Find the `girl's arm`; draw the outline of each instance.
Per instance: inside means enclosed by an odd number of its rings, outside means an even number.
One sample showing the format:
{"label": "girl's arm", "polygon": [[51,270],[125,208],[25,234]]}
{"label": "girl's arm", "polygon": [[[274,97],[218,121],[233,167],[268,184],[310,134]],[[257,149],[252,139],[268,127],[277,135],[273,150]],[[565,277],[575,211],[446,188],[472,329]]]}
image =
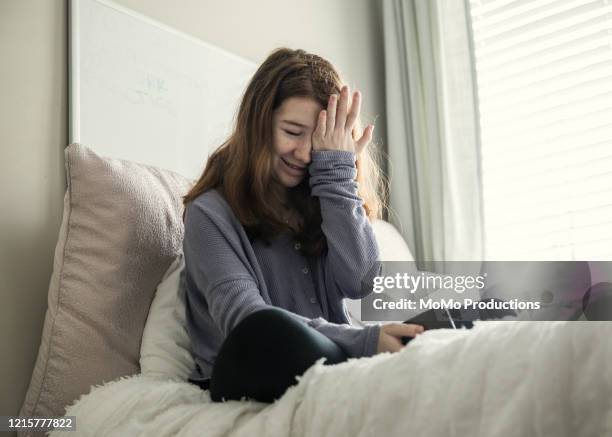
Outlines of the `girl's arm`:
{"label": "girl's arm", "polygon": [[327,239],[328,251],[325,263],[326,287],[343,297],[358,299],[372,292],[371,285],[374,277],[380,274],[382,267],[378,260],[379,256],[377,244],[357,189],[355,159],[371,141],[374,126],[370,125],[360,134],[356,129],[356,122],[359,116],[361,103],[361,93],[356,90],[351,100],[349,86],[343,86],[340,95],[330,95],[327,108],[319,112],[317,124],[312,136],[312,161],[309,167],[311,194],[320,198],[322,220],[322,229]]}
{"label": "girl's arm", "polygon": [[358,194],[356,178],[355,153],[350,151],[334,150],[312,151],[312,161],[309,168],[311,195],[319,197],[322,217],[322,229],[327,241],[328,252],[325,258],[325,282],[328,290],[334,291],[344,298],[359,299],[371,293],[373,277],[380,274],[382,266],[379,260],[379,251],[372,228],[363,207],[363,201]]}
{"label": "girl's arm", "polygon": [[[258,288],[254,273],[248,260],[235,224],[222,214],[203,207],[195,201],[188,206],[185,217],[184,251],[186,266],[196,286],[196,290],[190,291],[200,294],[189,300],[202,307],[194,309],[194,314],[206,311],[205,306],[214,321],[225,337],[246,316],[258,310],[272,306],[264,301]],[[362,328],[356,328],[346,324],[329,323],[323,318],[310,319],[294,313],[284,310],[293,317],[320,332],[336,343],[351,357],[359,357],[375,355],[377,350],[380,326],[372,325]]]}

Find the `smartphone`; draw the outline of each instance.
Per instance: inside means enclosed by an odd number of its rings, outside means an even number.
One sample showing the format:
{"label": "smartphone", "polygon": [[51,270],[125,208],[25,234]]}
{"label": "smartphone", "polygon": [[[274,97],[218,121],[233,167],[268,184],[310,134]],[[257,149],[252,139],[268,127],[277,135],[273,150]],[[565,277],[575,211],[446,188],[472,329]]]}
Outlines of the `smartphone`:
{"label": "smartphone", "polygon": [[[403,322],[407,324],[415,324],[423,326],[424,330],[437,329],[457,329],[458,325],[457,321],[453,317],[450,311],[446,309],[440,310],[429,310]],[[400,338],[404,345],[411,341],[414,337],[405,336]],[[472,323],[463,321],[461,325],[471,329]]]}

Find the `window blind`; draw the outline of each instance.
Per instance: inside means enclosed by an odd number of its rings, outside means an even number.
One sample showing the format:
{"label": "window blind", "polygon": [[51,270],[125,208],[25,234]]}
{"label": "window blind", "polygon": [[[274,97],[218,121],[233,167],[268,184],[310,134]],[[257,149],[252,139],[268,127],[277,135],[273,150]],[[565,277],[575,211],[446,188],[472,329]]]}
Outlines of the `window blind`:
{"label": "window blind", "polygon": [[480,121],[486,258],[502,260],[612,260],[612,0],[468,0],[473,39]]}

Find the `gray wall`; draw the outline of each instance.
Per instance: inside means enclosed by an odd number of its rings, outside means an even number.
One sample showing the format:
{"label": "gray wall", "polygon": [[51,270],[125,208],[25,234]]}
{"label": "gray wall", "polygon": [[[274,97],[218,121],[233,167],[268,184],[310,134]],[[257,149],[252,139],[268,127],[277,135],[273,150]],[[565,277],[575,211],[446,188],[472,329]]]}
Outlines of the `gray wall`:
{"label": "gray wall", "polygon": [[[2,301],[0,308],[0,342],[3,346],[0,371],[0,415],[17,414],[27,387],[38,349],[46,304],[46,293],[52,266],[54,248],[61,219],[62,198],[65,186],[62,149],[68,143],[67,124],[67,0],[1,0],[0,5],[0,122],[0,179],[2,186],[0,201],[0,290]],[[121,4],[254,61],[260,61],[276,46],[299,47],[322,55],[336,65],[350,85],[359,85],[364,95],[364,120],[371,120],[378,116],[375,137],[380,140],[384,135],[383,45],[378,0],[263,0],[258,2],[243,0],[118,0]]]}
{"label": "gray wall", "polygon": [[0,415],[16,415],[23,400],[38,349],[46,305],[46,293],[52,268],[53,253],[61,219],[65,176],[63,165],[63,149],[67,142],[67,10],[65,0],[1,0],[0,5],[0,203],[0,341]]}

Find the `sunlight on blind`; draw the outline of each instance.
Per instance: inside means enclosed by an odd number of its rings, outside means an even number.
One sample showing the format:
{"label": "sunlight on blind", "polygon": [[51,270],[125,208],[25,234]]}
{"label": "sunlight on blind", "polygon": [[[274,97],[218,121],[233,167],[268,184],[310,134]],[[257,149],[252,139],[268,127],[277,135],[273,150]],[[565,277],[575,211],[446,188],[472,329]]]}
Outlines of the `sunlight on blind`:
{"label": "sunlight on blind", "polygon": [[469,0],[476,65],[481,132],[486,259],[505,260],[612,260],[612,0]]}

